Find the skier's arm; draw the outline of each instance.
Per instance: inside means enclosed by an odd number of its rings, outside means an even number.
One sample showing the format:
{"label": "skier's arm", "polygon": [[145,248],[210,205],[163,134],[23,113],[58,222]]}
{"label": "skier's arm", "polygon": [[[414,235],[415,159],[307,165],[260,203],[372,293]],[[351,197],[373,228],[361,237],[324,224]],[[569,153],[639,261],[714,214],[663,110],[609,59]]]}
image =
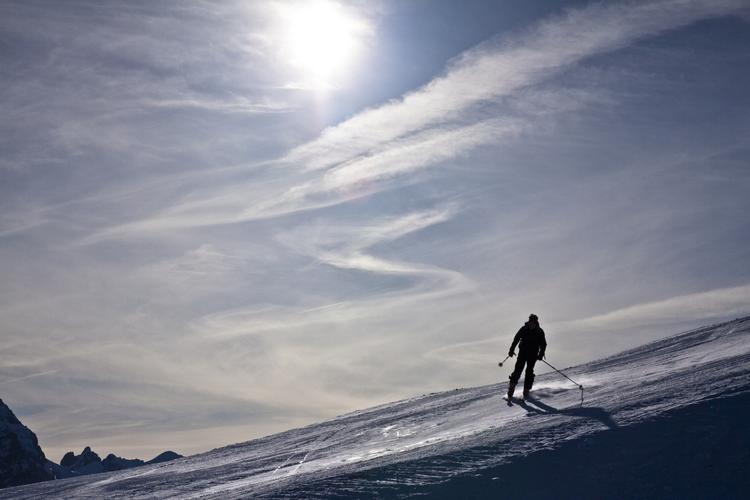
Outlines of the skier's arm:
{"label": "skier's arm", "polygon": [[509,350],[509,356],[512,356],[511,357],[515,355],[515,349],[521,338],[524,328],[522,327],[517,333],[515,336],[511,346]]}
{"label": "skier's arm", "polygon": [[544,358],[546,350],[547,345],[544,331],[540,327],[541,335],[541,340],[538,358],[540,360]]}

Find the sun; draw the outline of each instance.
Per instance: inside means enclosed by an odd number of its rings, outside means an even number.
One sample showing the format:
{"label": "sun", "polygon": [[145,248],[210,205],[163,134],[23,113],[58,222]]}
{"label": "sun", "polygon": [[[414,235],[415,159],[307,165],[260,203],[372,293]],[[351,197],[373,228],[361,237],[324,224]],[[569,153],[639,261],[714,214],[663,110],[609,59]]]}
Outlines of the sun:
{"label": "sun", "polygon": [[340,4],[327,0],[313,0],[293,6],[287,6],[282,12],[285,28],[284,32],[286,55],[289,63],[302,72],[304,78],[320,86],[334,86],[344,78],[361,50],[365,38],[369,32],[369,27],[366,22]]}

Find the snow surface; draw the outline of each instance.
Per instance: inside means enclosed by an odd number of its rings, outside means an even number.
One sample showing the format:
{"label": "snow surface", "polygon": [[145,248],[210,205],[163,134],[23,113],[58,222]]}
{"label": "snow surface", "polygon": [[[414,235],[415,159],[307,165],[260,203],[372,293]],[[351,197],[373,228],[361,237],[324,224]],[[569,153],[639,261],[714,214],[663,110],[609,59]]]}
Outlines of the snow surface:
{"label": "snow surface", "polygon": [[[503,471],[520,471],[518,463],[534,459],[535,468],[570,470],[576,460],[589,460],[588,470],[601,482],[614,473],[627,485],[639,478],[626,476],[646,461],[655,470],[696,477],[686,461],[653,448],[662,436],[678,441],[698,431],[693,443],[722,442],[723,473],[747,482],[750,459],[746,445],[734,450],[734,443],[746,443],[748,434],[725,434],[726,418],[745,417],[750,394],[750,317],[670,337],[611,357],[565,370],[568,375],[585,387],[585,400],[582,406],[578,387],[553,372],[537,376],[532,399],[509,406],[502,398],[508,383],[435,393],[348,414],[329,421],[169,462],[118,472],[41,483],[0,491],[0,498],[249,498],[266,497],[289,498],[369,498],[423,495],[456,497],[455,486],[480,498],[484,495],[478,485],[491,485]],[[556,490],[526,489],[515,495],[559,497],[576,496],[563,483]],[[601,450],[593,455],[579,448],[581,443]],[[497,375],[504,380],[511,368],[506,366]],[[717,410],[723,404],[735,410],[723,414]],[[610,491],[610,497],[628,496],[622,491]],[[704,461],[716,461],[716,454],[704,456]],[[639,446],[645,451],[643,457],[635,452]],[[667,489],[656,496],[670,496]],[[705,495],[693,489],[694,497]],[[644,442],[634,444],[641,435]]]}

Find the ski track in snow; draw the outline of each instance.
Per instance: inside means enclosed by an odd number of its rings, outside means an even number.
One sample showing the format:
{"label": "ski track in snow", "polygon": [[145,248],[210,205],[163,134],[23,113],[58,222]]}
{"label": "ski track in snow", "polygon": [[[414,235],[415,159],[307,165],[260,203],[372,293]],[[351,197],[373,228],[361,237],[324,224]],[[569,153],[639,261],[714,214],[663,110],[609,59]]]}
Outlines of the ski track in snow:
{"label": "ski track in snow", "polygon": [[[238,498],[259,497],[296,498],[314,482],[327,481],[326,488],[341,488],[356,496],[357,488],[370,493],[385,483],[391,492],[400,485],[431,485],[454,476],[502,464],[540,449],[553,449],[568,440],[642,422],[669,410],[685,407],[710,398],[750,390],[750,317],[718,325],[701,328],[564,371],[585,387],[585,403],[580,405],[580,389],[554,372],[538,376],[531,399],[525,403],[516,402],[510,407],[502,398],[508,383],[430,394],[347,414],[332,420],[169,462],[130,470],[47,482],[0,491],[0,498]],[[388,466],[391,476],[373,480],[347,481],[352,474]]]}

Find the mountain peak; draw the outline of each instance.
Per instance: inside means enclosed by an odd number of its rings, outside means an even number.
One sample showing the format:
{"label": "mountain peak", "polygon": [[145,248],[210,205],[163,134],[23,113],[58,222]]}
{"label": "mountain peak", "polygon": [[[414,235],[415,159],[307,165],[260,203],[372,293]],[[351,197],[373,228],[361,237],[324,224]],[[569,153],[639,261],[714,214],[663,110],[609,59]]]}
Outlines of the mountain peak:
{"label": "mountain peak", "polygon": [[153,464],[165,462],[173,460],[180,458],[183,458],[183,456],[173,451],[169,450],[160,454],[147,462],[147,464]]}
{"label": "mountain peak", "polygon": [[17,425],[21,425],[20,422],[8,406],[4,403],[2,399],[0,399],[0,426],[4,422],[10,424]]}
{"label": "mountain peak", "polygon": [[20,421],[6,404],[0,399],[0,488],[10,486],[47,480],[52,478],[51,474],[45,469],[46,459],[38,443],[36,435],[24,425]]}

